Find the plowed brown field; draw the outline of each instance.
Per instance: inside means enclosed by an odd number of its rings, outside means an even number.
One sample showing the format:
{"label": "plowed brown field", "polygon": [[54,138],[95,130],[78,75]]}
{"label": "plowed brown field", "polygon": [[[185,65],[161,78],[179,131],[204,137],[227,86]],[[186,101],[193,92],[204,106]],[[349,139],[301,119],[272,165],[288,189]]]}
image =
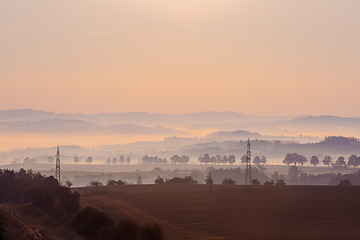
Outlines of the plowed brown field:
{"label": "plowed brown field", "polygon": [[94,206],[108,213],[115,218],[129,217],[142,223],[149,222],[156,222],[162,225],[165,231],[165,238],[171,240],[184,239],[298,239],[360,239],[360,187],[343,188],[335,186],[260,186],[249,188],[237,185],[231,186],[215,185],[210,193],[208,185],[166,185],[130,185],[122,187],[110,187],[76,188],[81,194],[81,206]]}

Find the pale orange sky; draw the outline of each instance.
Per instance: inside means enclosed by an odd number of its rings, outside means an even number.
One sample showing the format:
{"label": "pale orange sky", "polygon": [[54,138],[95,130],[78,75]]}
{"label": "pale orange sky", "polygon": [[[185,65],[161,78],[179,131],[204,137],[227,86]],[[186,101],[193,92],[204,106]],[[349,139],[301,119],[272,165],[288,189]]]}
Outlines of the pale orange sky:
{"label": "pale orange sky", "polygon": [[132,112],[141,111],[164,113],[182,113],[208,111],[232,111],[260,115],[289,115],[308,114],[319,115],[326,114],[346,116],[359,116],[360,62],[360,1],[306,0],[253,0],[134,0],[130,1],[108,0],[69,0],[59,1],[37,0],[30,1],[10,0],[0,0],[0,110],[26,108],[66,113]]}

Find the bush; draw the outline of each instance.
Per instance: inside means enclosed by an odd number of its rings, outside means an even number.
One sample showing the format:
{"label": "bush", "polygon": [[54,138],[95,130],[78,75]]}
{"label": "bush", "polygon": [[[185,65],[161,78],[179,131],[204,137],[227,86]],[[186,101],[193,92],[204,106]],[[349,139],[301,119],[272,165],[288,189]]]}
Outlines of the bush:
{"label": "bush", "polygon": [[262,184],[266,186],[271,186],[275,184],[273,180],[269,181],[271,182],[267,181],[263,183],[265,184]]}
{"label": "bush", "polygon": [[175,184],[196,184],[199,182],[195,180],[190,176],[187,176],[183,178],[179,177],[175,177],[169,180],[166,180],[166,183]]}
{"label": "bush", "polygon": [[344,187],[345,185],[345,187],[348,186],[352,186],[351,182],[347,179],[343,179],[345,180],[340,180],[338,184],[338,186],[340,186]]}
{"label": "bush", "polygon": [[103,184],[101,182],[97,181],[89,181],[91,182],[87,185],[91,187],[96,187],[103,186]]}
{"label": "bush", "polygon": [[282,186],[286,185],[286,184],[283,179],[279,179],[281,180],[276,180],[276,181],[275,185]]}
{"label": "bush", "polygon": [[232,178],[225,178],[224,180],[223,178],[222,184],[225,185],[233,185],[237,182],[236,181],[231,179]]}
{"label": "bush", "polygon": [[251,182],[252,185],[260,185],[260,181],[257,179],[253,179]]}
{"label": "bush", "polygon": [[163,230],[161,226],[160,225],[155,223],[156,224],[146,224],[141,228],[140,232],[141,238],[139,239],[148,240],[163,240],[164,238],[163,234]]}
{"label": "bush", "polygon": [[69,188],[61,186],[58,187],[53,189],[53,192],[55,196],[59,199],[60,203],[67,211],[71,212],[75,212],[79,210],[80,208],[80,196],[78,192],[72,192]]}
{"label": "bush", "polygon": [[162,178],[158,175],[158,176],[155,181],[155,184],[161,184],[165,183],[164,179]]}
{"label": "bush", "polygon": [[76,215],[74,220],[73,223],[73,229],[79,234],[86,237],[89,237],[90,239],[94,238],[97,234],[98,230],[99,230],[104,227],[108,226],[110,227],[115,225],[115,223],[113,219],[103,212],[102,212],[95,208],[90,207],[86,207],[80,212]]}

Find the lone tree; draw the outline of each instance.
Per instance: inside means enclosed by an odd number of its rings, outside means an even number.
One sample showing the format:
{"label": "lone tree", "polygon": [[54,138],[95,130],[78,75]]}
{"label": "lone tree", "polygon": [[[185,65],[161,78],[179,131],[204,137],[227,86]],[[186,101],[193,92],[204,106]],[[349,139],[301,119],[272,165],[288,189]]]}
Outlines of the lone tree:
{"label": "lone tree", "polygon": [[328,168],[331,162],[331,157],[329,156],[325,156],[322,162],[323,162],[323,164],[328,166]]}
{"label": "lone tree", "polygon": [[317,156],[312,156],[310,162],[313,166],[314,164],[314,167],[319,164],[319,160]]}
{"label": "lone tree", "polygon": [[113,158],[112,161],[112,163],[116,164],[118,162],[116,158]]}
{"label": "lone tree", "polygon": [[76,164],[80,161],[79,158],[80,157],[74,156],[74,158],[73,162],[77,163]]}
{"label": "lone tree", "polygon": [[129,156],[126,158],[126,162],[129,164],[131,162],[131,158]]}
{"label": "lone tree", "polygon": [[106,161],[107,164],[110,164],[111,162],[110,158],[109,157]]}
{"label": "lone tree", "polygon": [[92,161],[93,163],[93,159],[90,155],[86,160],[86,162],[90,164]]}
{"label": "lone tree", "polygon": [[137,179],[137,184],[140,185],[143,183],[141,176],[139,175]]}

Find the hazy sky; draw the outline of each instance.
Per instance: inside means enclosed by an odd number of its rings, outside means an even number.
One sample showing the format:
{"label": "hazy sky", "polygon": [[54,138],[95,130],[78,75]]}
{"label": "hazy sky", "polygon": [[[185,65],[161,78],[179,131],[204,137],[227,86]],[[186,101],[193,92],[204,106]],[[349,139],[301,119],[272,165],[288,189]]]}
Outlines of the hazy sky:
{"label": "hazy sky", "polygon": [[86,113],[143,111],[165,113],[178,113],[208,111],[235,111],[249,114],[266,115],[329,114],[347,116],[360,116],[359,106],[360,72],[360,0],[354,0],[290,0],[100,0],[64,0],[60,1],[38,0],[27,1],[11,0],[0,0],[0,110],[26,108],[59,112]]}

